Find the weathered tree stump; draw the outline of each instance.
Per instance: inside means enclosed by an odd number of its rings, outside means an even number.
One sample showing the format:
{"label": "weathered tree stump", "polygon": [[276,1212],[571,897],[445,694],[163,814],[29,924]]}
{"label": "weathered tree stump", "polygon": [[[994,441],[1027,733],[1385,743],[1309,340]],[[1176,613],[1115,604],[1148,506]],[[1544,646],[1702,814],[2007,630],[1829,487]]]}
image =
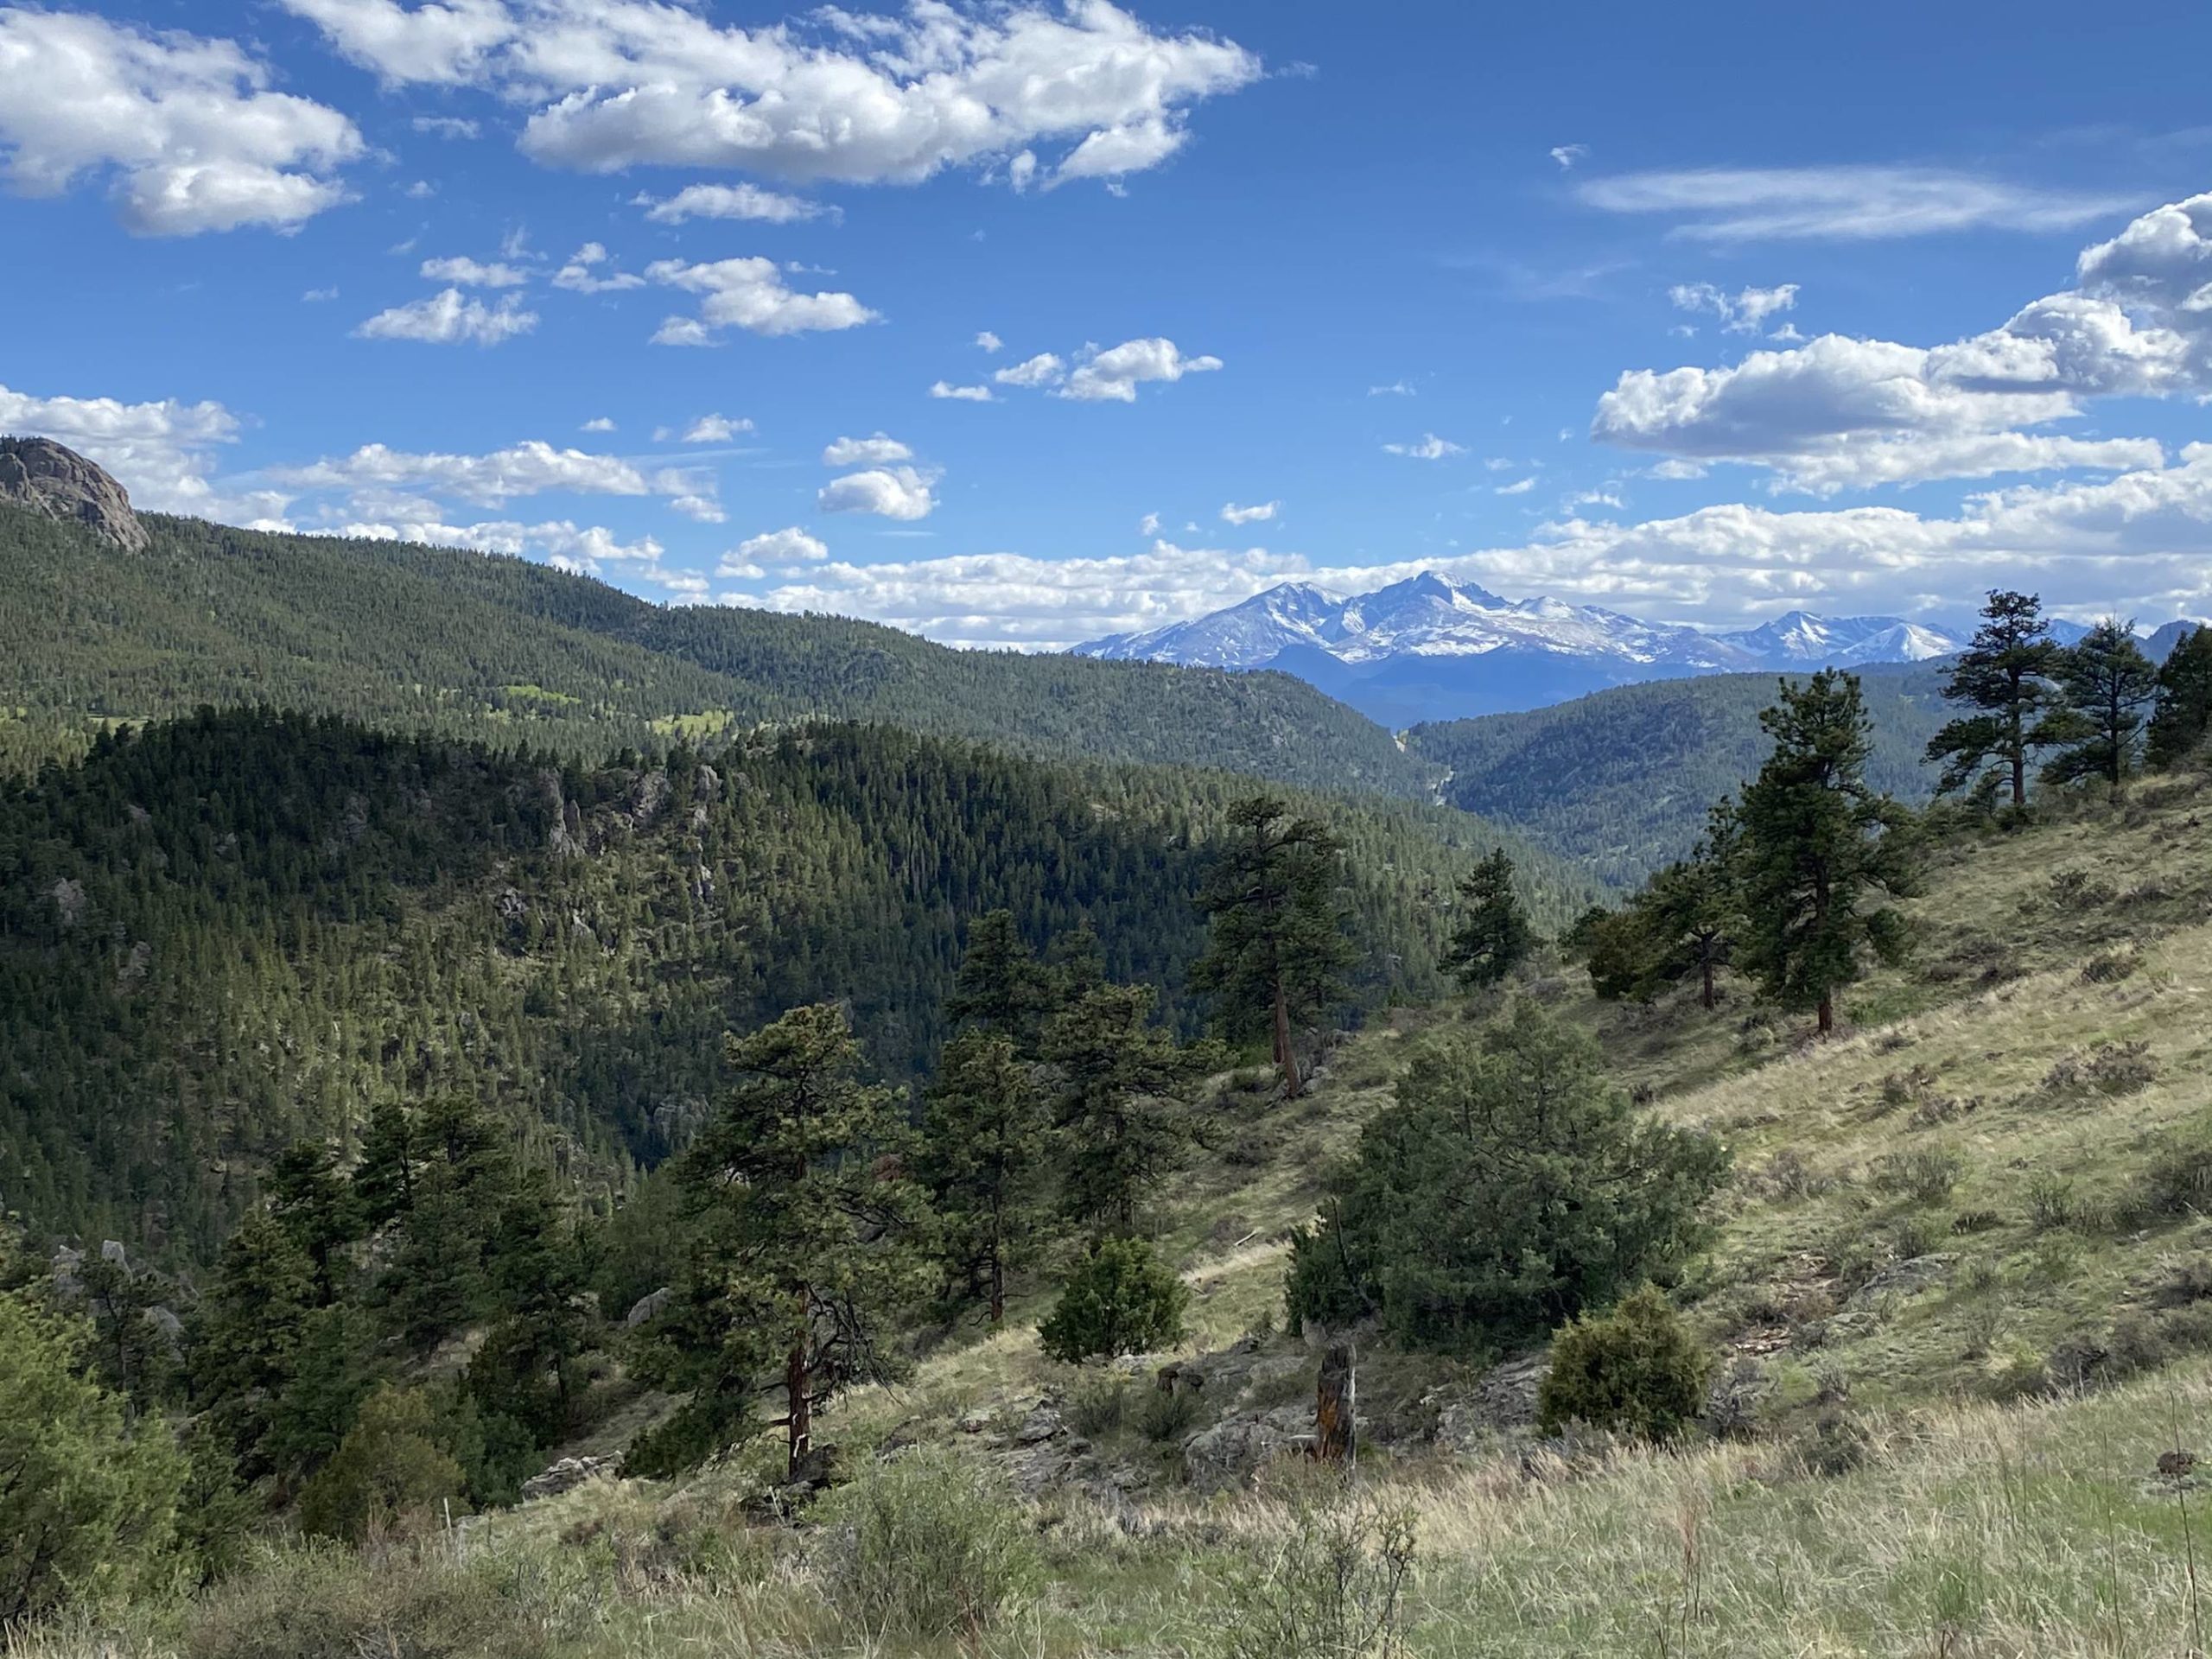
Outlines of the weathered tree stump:
{"label": "weathered tree stump", "polygon": [[1349,1465],[1356,1460],[1355,1420],[1356,1399],[1356,1370],[1354,1352],[1350,1344],[1332,1344],[1325,1350],[1319,1370],[1317,1392],[1315,1458],[1323,1462]]}

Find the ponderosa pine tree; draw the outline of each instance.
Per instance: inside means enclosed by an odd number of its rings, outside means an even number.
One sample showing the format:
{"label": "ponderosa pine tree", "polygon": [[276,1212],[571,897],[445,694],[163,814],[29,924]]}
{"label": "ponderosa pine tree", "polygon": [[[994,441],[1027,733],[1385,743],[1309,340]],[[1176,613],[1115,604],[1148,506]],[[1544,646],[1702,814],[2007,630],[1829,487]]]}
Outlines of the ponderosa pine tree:
{"label": "ponderosa pine tree", "polygon": [[313,1263],[319,1304],[327,1307],[336,1300],[346,1268],[343,1252],[360,1233],[359,1211],[351,1184],[337,1169],[335,1155],[327,1145],[302,1141],[280,1154],[265,1178],[272,1216],[300,1244]]}
{"label": "ponderosa pine tree", "polygon": [[1775,750],[1743,795],[1738,815],[1742,905],[1746,924],[1739,953],[1766,993],[1788,1009],[1814,1009],[1823,1037],[1834,1030],[1834,995],[1859,976],[1862,950],[1886,961],[1898,959],[1906,944],[1903,918],[1894,908],[1869,899],[1907,895],[1915,885],[1906,809],[1870,788],[1864,777],[1871,739],[1857,676],[1824,669],[1798,686],[1782,681],[1779,702],[1761,715],[1762,728],[1775,740]]}
{"label": "ponderosa pine tree", "polygon": [[1001,908],[986,913],[971,925],[953,991],[944,1002],[944,1016],[954,1027],[969,1027],[1006,1035],[1022,1058],[1033,1058],[1047,992],[1037,958],[1021,936],[1012,912]]}
{"label": "ponderosa pine tree", "polygon": [[2158,673],[2158,706],[2146,730],[2145,761],[2152,769],[2170,770],[2202,748],[2212,736],[2212,626],[2201,626],[2187,632],[2177,641]]}
{"label": "ponderosa pine tree", "polygon": [[218,1421],[233,1451],[240,1477],[250,1483],[273,1470],[263,1445],[279,1396],[296,1375],[300,1344],[316,1303],[312,1264],[293,1237],[263,1209],[251,1210],[225,1246],[215,1272],[195,1311],[192,1368],[194,1403]]}
{"label": "ponderosa pine tree", "polygon": [[1234,803],[1227,813],[1229,830],[1198,900],[1211,922],[1207,950],[1192,968],[1192,986],[1213,995],[1216,1022],[1224,1036],[1238,1040],[1267,1033],[1273,1059],[1291,1096],[1303,1090],[1298,1033],[1325,1015],[1346,994],[1343,976],[1354,954],[1345,931],[1342,895],[1344,842],[1315,819],[1293,817],[1281,798],[1262,794]]}
{"label": "ponderosa pine tree", "polygon": [[1945,766],[1937,787],[1939,795],[1974,788],[1993,772],[2008,783],[2013,806],[2024,805],[2031,752],[2052,740],[2044,721],[2063,700],[2054,676],[2065,653],[2051,637],[2037,595],[1992,589],[1983,609],[1981,626],[1953,665],[1942,692],[1947,699],[1968,705],[1974,712],[1946,724],[1928,743],[1926,759]]}
{"label": "ponderosa pine tree", "polygon": [[[690,1300],[719,1299],[732,1313],[744,1313],[780,1359],[788,1466],[795,1471],[810,1450],[814,1409],[851,1382],[887,1375],[891,1358],[879,1344],[887,1321],[918,1288],[912,1234],[921,1210],[918,1190],[903,1176],[897,1155],[907,1139],[899,1091],[861,1080],[861,1056],[842,1009],[824,1003],[795,1009],[760,1031],[728,1040],[728,1059],[740,1078],[678,1162],[679,1176],[701,1215],[703,1249],[693,1268],[709,1281],[691,1289]],[[739,1398],[759,1381],[706,1374],[697,1382],[721,1399]],[[734,1356],[719,1341],[703,1357],[718,1372]]]}
{"label": "ponderosa pine tree", "polygon": [[400,1101],[385,1096],[373,1103],[362,1138],[360,1154],[349,1178],[363,1225],[372,1230],[405,1212],[413,1204],[415,1178],[421,1160],[412,1116]]}
{"label": "ponderosa pine tree", "polygon": [[1024,1258],[1044,1226],[1044,1151],[1049,1128],[1046,1096],[1033,1067],[1020,1059],[1012,1034],[978,1027],[959,1033],[946,1046],[937,1078],[926,1093],[916,1173],[930,1193],[944,1268],[961,1296],[983,1300],[994,1327],[1003,1319],[1010,1268]]}
{"label": "ponderosa pine tree", "polygon": [[1185,1093],[1217,1058],[1204,1048],[1184,1046],[1153,1019],[1157,993],[1149,986],[1108,985],[1090,992],[1056,1017],[1046,1031],[1044,1054],[1061,1078],[1054,1119],[1059,1133],[1063,1206],[1071,1219],[1090,1225],[1096,1235],[1134,1236],[1141,1207],[1188,1155],[1195,1135]]}
{"label": "ponderosa pine tree", "polygon": [[2136,642],[2133,623],[2110,619],[2099,624],[2063,655],[2058,672],[2067,706],[2050,727],[2054,742],[2065,746],[2043,768],[2044,778],[2058,785],[2101,778],[2116,796],[2137,769],[2145,711],[2158,695],[2158,671]]}
{"label": "ponderosa pine tree", "polygon": [[1648,918],[1649,935],[1659,949],[1653,968],[1666,979],[1675,981],[1694,973],[1700,980],[1701,1006],[1709,1012],[1717,1005],[1716,972],[1728,963],[1741,922],[1735,866],[1739,834],[1732,804],[1724,802],[1713,810],[1707,834],[1688,859],[1656,873],[1639,902]]}
{"label": "ponderosa pine tree", "polygon": [[1535,933],[1513,884],[1514,863],[1502,846],[1479,862],[1458,888],[1464,914],[1439,965],[1471,989],[1501,983],[1528,956],[1535,945]]}

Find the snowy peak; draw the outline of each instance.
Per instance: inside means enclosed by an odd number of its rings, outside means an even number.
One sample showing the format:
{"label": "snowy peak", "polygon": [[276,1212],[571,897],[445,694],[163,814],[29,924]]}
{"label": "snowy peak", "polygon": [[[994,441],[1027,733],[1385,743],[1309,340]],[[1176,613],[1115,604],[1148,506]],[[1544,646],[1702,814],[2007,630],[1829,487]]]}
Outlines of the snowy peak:
{"label": "snowy peak", "polygon": [[1966,641],[1942,630],[1892,617],[1826,619],[1802,611],[1793,611],[1757,628],[1715,635],[1716,639],[1741,647],[1770,665],[1847,666],[1872,662],[1919,661],[1961,650]]}
{"label": "snowy peak", "polygon": [[1207,616],[1147,632],[1115,635],[1076,647],[1076,654],[1117,659],[1150,660],[1234,668],[1261,667],[1294,645],[1306,645],[1326,650],[1322,631],[1333,624],[1343,608],[1343,602],[1309,583],[1286,583]]}

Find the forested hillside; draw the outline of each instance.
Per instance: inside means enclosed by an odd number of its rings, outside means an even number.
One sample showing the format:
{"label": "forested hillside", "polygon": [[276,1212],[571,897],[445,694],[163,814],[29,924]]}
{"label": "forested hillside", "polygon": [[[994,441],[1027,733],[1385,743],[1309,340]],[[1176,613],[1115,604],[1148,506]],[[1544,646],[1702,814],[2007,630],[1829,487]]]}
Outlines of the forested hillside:
{"label": "forested hillside", "polygon": [[811,717],[890,721],[915,731],[992,741],[1037,756],[1214,766],[1309,786],[1421,796],[1427,773],[1380,728],[1290,677],[950,650],[893,629],[846,620],[718,607],[660,608],[589,579],[518,559],[402,543],[264,533],[145,514],[151,547],[131,552],[84,528],[0,505],[0,767],[77,750],[101,720],[162,718],[199,707],[264,704],[596,760],[618,747]]}
{"label": "forested hillside", "polygon": [[[82,764],[56,765],[0,798],[0,1200],[47,1230],[126,1237],[204,1257],[252,1189],[254,1170],[301,1135],[349,1147],[374,1101],[460,1090],[501,1109],[543,1158],[603,1177],[667,1151],[716,1082],[719,1038],[816,999],[844,1001],[874,1063],[897,1080],[933,1064],[943,1001],[972,920],[1002,906],[1035,946],[1088,925],[1109,975],[1161,986],[1172,1020],[1196,1026],[1185,973],[1205,933],[1195,904],[1207,835],[1248,783],[1217,773],[1055,766],[874,727],[808,728],[740,742],[704,763],[690,753],[588,766],[437,739],[392,737],[328,717],[209,712],[135,736],[104,737]],[[1358,1001],[1430,994],[1457,875],[1498,838],[1460,814],[1408,803],[1299,798],[1349,842]],[[1536,914],[1554,925],[1587,899],[1587,885],[1510,836]]]}
{"label": "forested hillside", "polygon": [[[1655,868],[1687,855],[1704,830],[1708,807],[1748,779],[1770,747],[1758,717],[1775,700],[1776,676],[1745,673],[1616,688],[1548,709],[1415,727],[1406,736],[1412,753],[1450,770],[1441,798],[1464,810],[1515,828],[1609,884],[1632,885]],[[1929,739],[1952,714],[1940,696],[1945,671],[1938,664],[1872,666],[1861,671],[1866,709],[1873,724],[1869,783],[1906,801],[1924,801],[1935,785],[1937,772],[1921,760]]]}

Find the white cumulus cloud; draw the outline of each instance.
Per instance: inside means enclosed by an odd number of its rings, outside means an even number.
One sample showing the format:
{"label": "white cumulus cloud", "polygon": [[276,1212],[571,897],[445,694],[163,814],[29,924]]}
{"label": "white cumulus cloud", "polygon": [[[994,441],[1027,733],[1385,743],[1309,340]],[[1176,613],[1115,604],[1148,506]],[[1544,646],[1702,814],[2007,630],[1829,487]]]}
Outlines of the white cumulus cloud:
{"label": "white cumulus cloud", "polygon": [[1421,440],[1412,442],[1386,442],[1382,447],[1388,454],[1425,461],[1436,461],[1466,453],[1465,446],[1427,432]]}
{"label": "white cumulus cloud", "polygon": [[1770,316],[1794,308],[1800,285],[1789,283],[1770,288],[1745,287],[1732,296],[1706,282],[1675,285],[1669,289],[1669,301],[1680,310],[1712,315],[1719,320],[1725,333],[1758,334]]}
{"label": "white cumulus cloud", "polygon": [[676,225],[699,219],[735,220],[781,224],[836,216],[837,210],[802,198],[746,183],[726,185],[703,183],[689,186],[665,200],[640,194],[632,204],[646,209],[645,217],[655,223]]}
{"label": "white cumulus cloud", "polygon": [[380,312],[361,322],[353,332],[360,339],[396,340],[440,344],[474,343],[488,347],[531,331],[538,321],[536,314],[522,308],[515,296],[509,295],[493,306],[448,287],[434,296]]}
{"label": "white cumulus cloud", "polygon": [[1277,515],[1281,506],[1280,501],[1270,501],[1262,504],[1245,505],[1225,504],[1220,510],[1219,516],[1223,522],[1239,526],[1249,524],[1273,520]]}
{"label": "white cumulus cloud", "polygon": [[911,461],[914,453],[907,444],[892,438],[880,431],[868,438],[839,437],[825,447],[822,455],[823,465],[833,467],[884,465]]}
{"label": "white cumulus cloud", "polygon": [[425,259],[420,268],[420,275],[427,280],[460,286],[504,289],[524,286],[530,279],[527,272],[504,262],[483,263],[464,257]]}
{"label": "white cumulus cloud", "polygon": [[611,257],[603,244],[594,241],[583,243],[551,278],[553,286],[564,290],[590,294],[627,290],[645,286],[645,278],[636,274],[607,269]]}
{"label": "white cumulus cloud", "polygon": [[716,574],[738,578],[756,578],[764,574],[762,567],[770,564],[787,564],[821,561],[828,558],[829,550],[824,543],[800,528],[793,526],[751,537],[725,555]]}
{"label": "white cumulus cloud", "polygon": [[932,399],[987,403],[995,401],[988,385],[959,385],[941,379],[932,384],[928,394]]}
{"label": "white cumulus cloud", "polygon": [[187,235],[255,226],[289,231],[347,198],[334,170],[365,151],[361,136],[347,116],[306,99],[269,90],[268,69],[236,43],[175,32],[146,34],[87,13],[0,8],[0,179],[20,195],[56,196],[88,175],[110,179],[119,218],[134,234]]}
{"label": "white cumulus cloud", "polygon": [[842,330],[877,320],[877,315],[846,292],[800,293],[788,287],[776,262],[764,257],[735,257],[699,264],[663,259],[648,266],[645,274],[650,281],[702,296],[697,317],[669,317],[654,337],[656,343],[688,346],[715,344],[724,330],[734,327],[764,335],[780,336],[803,332]]}
{"label": "white cumulus cloud", "polygon": [[1137,385],[1148,382],[1174,383],[1188,374],[1217,371],[1224,367],[1220,359],[1211,356],[1185,357],[1172,340],[1157,337],[1128,340],[1109,349],[1086,354],[1055,395],[1079,401],[1135,401]]}
{"label": "white cumulus cloud", "polygon": [[917,521],[929,515],[938,505],[932,492],[934,480],[913,467],[870,468],[842,476],[821,487],[817,500],[823,512],[873,514],[900,521]]}
{"label": "white cumulus cloud", "polygon": [[993,378],[998,384],[1023,388],[1034,388],[1052,385],[1064,378],[1066,365],[1058,355],[1049,353],[1036,354],[1022,362],[995,372]]}

